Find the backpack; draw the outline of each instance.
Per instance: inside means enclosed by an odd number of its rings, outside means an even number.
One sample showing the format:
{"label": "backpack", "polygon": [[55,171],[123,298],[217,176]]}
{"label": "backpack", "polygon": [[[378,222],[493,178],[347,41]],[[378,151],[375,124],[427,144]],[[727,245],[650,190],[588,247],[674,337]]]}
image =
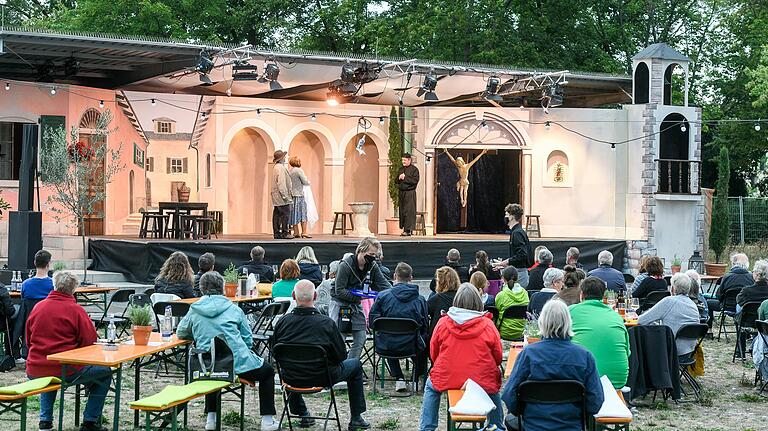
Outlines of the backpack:
{"label": "backpack", "polygon": [[188,357],[188,366],[190,381],[205,380],[213,380],[220,381],[235,382],[237,378],[234,368],[234,358],[231,350],[228,346],[222,334],[220,334],[211,339],[209,350],[194,348],[190,349]]}

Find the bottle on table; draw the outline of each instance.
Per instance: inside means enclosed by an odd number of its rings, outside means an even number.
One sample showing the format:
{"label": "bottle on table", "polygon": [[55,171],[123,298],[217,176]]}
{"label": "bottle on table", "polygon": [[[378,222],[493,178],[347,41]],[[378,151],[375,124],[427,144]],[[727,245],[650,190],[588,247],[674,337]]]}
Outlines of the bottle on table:
{"label": "bottle on table", "polygon": [[624,305],[625,303],[625,294],[624,290],[619,290],[618,294],[617,295],[617,305],[620,304]]}
{"label": "bottle on table", "polygon": [[170,305],[167,305],[165,309],[164,315],[161,324],[161,338],[163,342],[168,342],[171,340],[173,332],[173,323],[172,310]]}
{"label": "bottle on table", "polygon": [[13,271],[13,275],[11,281],[11,291],[18,291],[20,286],[19,283],[18,278],[18,271]]}
{"label": "bottle on table", "polygon": [[109,322],[107,330],[107,339],[110,343],[114,342],[117,338],[116,332],[116,328],[114,320],[114,315],[110,314],[109,317]]}
{"label": "bottle on table", "polygon": [[236,296],[247,296],[248,294],[247,290],[248,270],[244,267],[239,275],[238,280],[238,288]]}

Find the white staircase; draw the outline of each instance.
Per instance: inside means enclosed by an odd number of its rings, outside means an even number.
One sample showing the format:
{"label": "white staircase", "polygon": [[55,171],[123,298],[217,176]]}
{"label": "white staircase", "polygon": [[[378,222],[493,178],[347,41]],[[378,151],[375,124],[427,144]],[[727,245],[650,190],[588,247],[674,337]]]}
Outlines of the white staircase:
{"label": "white staircase", "polygon": [[139,232],[142,218],[142,213],[137,212],[129,215],[124,221],[122,225],[121,234],[127,236],[138,237]]}

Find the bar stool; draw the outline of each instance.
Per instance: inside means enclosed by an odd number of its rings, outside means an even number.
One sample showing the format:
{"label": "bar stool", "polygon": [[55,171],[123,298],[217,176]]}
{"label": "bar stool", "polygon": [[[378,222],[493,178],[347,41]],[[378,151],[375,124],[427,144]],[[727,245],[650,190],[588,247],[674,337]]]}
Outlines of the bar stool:
{"label": "bar stool", "polygon": [[[342,235],[346,235],[347,229],[354,230],[354,225],[352,217],[352,212],[340,211],[338,212],[334,212],[334,222],[332,231],[332,235],[335,235],[337,231],[340,231]],[[347,226],[347,219],[349,222],[349,229]]]}
{"label": "bar stool", "polygon": [[195,231],[196,222],[194,221],[200,216],[185,214],[181,214],[179,217],[179,227],[181,234],[181,239],[191,238],[195,239],[196,234]]}
{"label": "bar stool", "polygon": [[208,211],[208,215],[213,221],[210,233],[217,238],[219,233],[223,233],[223,211]]}
{"label": "bar stool", "polygon": [[139,233],[139,238],[147,238],[150,233],[152,238],[163,238],[163,231],[167,216],[160,213],[146,212],[146,211],[142,213],[142,218]]}
{"label": "bar stool", "polygon": [[415,234],[425,236],[427,235],[426,230],[426,212],[416,212],[416,221],[414,231]]}
{"label": "bar stool", "polygon": [[532,215],[526,215],[526,233],[531,237],[541,238],[540,221],[540,215],[536,215],[530,214]]}
{"label": "bar stool", "polygon": [[214,221],[213,218],[207,217],[196,217],[193,222],[194,223],[193,230],[193,239],[210,239],[213,232]]}

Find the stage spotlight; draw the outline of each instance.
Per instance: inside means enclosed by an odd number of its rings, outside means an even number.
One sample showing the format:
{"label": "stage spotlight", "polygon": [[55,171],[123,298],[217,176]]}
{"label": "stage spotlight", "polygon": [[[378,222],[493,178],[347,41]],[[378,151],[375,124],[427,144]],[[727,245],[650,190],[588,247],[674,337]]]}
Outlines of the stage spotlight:
{"label": "stage spotlight", "polygon": [[5,85],[5,90],[8,91],[9,91],[11,86],[9,82],[6,82]]}
{"label": "stage spotlight", "polygon": [[563,105],[564,95],[561,85],[555,84],[546,88],[542,92],[542,99],[548,100],[547,108],[557,107]]}
{"label": "stage spotlight", "polygon": [[348,102],[350,98],[344,91],[338,87],[331,85],[328,90],[326,97],[326,101],[329,106],[337,106],[344,103]]}
{"label": "stage spotlight", "polygon": [[70,77],[76,75],[80,70],[80,63],[75,57],[70,57],[65,61],[64,66],[64,73],[65,77]]}
{"label": "stage spotlight", "polygon": [[327,94],[326,101],[329,106],[337,106],[339,105],[339,101],[335,93],[331,91],[330,90]]}
{"label": "stage spotlight", "polygon": [[265,64],[263,74],[259,80],[260,83],[269,82],[270,86],[270,90],[278,90],[283,88],[277,81],[278,77],[279,77],[280,69],[276,62],[272,61]]}
{"label": "stage spotlight", "polygon": [[207,74],[213,70],[214,64],[212,60],[205,54],[201,54],[198,63],[195,67],[195,71],[196,71],[202,74]]}
{"label": "stage spotlight", "polygon": [[151,106],[154,106],[152,107],[156,106],[156,102],[154,98],[152,98],[150,104],[151,102]]}
{"label": "stage spotlight", "polygon": [[486,99],[491,100],[498,102],[503,100],[501,96],[497,94],[501,88],[501,79],[497,76],[491,76],[488,80],[484,96]]}
{"label": "stage spotlight", "polygon": [[104,108],[104,104],[105,105],[103,100],[100,100],[99,102],[99,106],[102,110]]}
{"label": "stage spotlight", "polygon": [[418,91],[417,92],[417,96],[421,97],[423,94],[425,100],[430,101],[435,101],[439,100],[435,92],[436,87],[439,79],[434,73],[433,70],[430,70],[429,74],[425,75],[424,79]]}
{"label": "stage spotlight", "polygon": [[351,93],[355,93],[358,89],[355,84],[357,80],[357,71],[355,67],[349,63],[345,63],[342,67],[340,75],[340,79],[341,83],[340,87],[346,92]]}
{"label": "stage spotlight", "polygon": [[758,132],[761,130],[761,126],[759,121],[758,119],[758,123],[757,121],[754,126],[754,130]]}

